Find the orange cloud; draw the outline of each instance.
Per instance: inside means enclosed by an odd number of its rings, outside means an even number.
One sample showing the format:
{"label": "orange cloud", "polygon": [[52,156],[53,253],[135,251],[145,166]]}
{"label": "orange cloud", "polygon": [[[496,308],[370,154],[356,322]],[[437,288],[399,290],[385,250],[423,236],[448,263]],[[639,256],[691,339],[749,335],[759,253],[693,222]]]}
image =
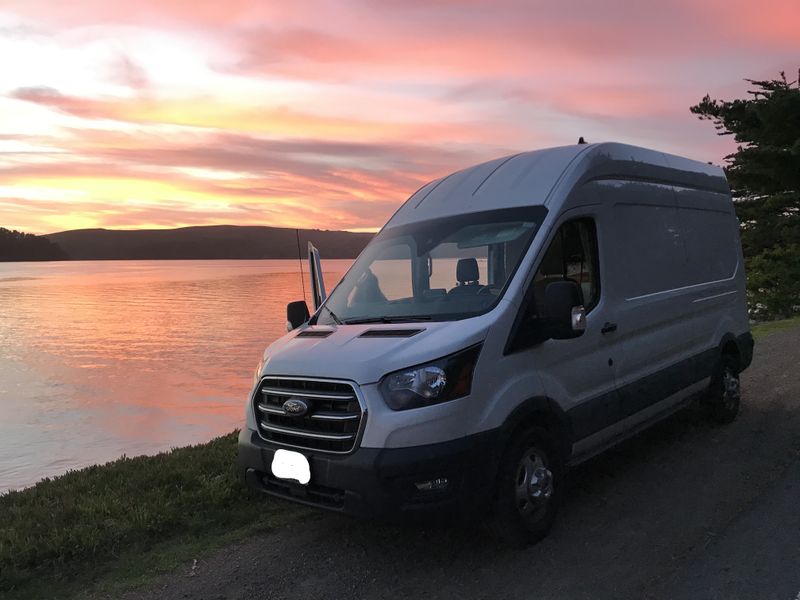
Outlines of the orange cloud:
{"label": "orange cloud", "polygon": [[281,140],[225,133],[194,134],[183,139],[109,132],[92,133],[77,130],[61,144],[71,153],[58,154],[34,163],[17,161],[0,167],[0,219],[7,219],[25,205],[24,220],[15,225],[38,233],[79,226],[167,226],[227,222],[247,224],[278,224],[315,227],[322,223],[345,228],[374,229],[388,217],[408,194],[429,179],[475,159],[471,154],[418,145],[345,142],[308,139]]}
{"label": "orange cloud", "polygon": [[[47,87],[28,87],[14,90],[9,94],[10,98],[34,103],[86,119],[107,119],[129,123],[174,125],[240,132],[263,133],[278,136],[317,136],[335,139],[402,139],[408,136],[418,139],[441,139],[460,140],[464,138],[466,124],[462,123],[407,122],[378,121],[326,116],[299,112],[284,106],[272,107],[237,106],[221,103],[213,98],[171,99],[158,99],[146,96],[139,96],[132,98],[95,99],[64,95],[57,90]],[[472,130],[470,137],[478,131]]]}

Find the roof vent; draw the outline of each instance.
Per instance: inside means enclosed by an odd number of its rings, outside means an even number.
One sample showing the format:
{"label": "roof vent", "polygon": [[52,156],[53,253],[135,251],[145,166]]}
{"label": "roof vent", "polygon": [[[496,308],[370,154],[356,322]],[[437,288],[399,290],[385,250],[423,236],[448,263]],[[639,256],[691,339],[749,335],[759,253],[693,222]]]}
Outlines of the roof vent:
{"label": "roof vent", "polygon": [[408,338],[424,331],[426,329],[371,329],[362,333],[359,337],[366,338]]}

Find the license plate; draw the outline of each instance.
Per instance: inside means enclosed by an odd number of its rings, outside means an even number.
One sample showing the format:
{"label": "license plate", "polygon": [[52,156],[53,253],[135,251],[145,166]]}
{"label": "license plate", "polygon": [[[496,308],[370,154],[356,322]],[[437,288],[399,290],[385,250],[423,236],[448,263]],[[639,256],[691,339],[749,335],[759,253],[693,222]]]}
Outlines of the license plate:
{"label": "license plate", "polygon": [[274,454],[271,466],[272,473],[276,478],[288,480],[293,480],[303,485],[309,484],[310,478],[310,465],[308,460],[302,453],[282,449],[278,449]]}

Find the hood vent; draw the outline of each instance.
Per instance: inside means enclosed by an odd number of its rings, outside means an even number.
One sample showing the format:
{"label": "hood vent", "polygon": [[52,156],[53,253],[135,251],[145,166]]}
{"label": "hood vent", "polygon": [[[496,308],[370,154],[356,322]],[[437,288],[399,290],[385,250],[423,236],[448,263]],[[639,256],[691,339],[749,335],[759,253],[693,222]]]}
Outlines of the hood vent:
{"label": "hood vent", "polygon": [[364,338],[409,338],[426,330],[424,329],[371,329],[362,333],[359,337]]}
{"label": "hood vent", "polygon": [[309,329],[304,331],[297,334],[296,338],[325,338],[329,336],[333,333],[333,330],[313,330]]}

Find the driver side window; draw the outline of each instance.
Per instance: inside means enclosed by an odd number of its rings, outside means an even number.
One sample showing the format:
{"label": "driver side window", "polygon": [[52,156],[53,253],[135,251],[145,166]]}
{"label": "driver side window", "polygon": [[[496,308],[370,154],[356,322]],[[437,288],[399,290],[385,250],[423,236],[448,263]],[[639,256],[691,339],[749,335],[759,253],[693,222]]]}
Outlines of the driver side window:
{"label": "driver side window", "polygon": [[544,291],[548,284],[555,281],[571,280],[580,285],[582,291],[584,306],[588,312],[599,300],[599,281],[596,230],[593,219],[583,218],[566,222],[558,230],[543,258],[533,280],[533,300],[537,314],[543,314],[544,300]]}
{"label": "driver side window", "polygon": [[544,305],[545,289],[549,283],[567,280],[575,281],[581,287],[584,306],[587,313],[598,303],[600,295],[599,264],[598,258],[596,228],[593,220],[588,217],[565,222],[557,231],[542,259],[527,292],[506,350],[507,353],[519,351],[530,347],[547,339],[546,331],[540,319],[545,314]]}

